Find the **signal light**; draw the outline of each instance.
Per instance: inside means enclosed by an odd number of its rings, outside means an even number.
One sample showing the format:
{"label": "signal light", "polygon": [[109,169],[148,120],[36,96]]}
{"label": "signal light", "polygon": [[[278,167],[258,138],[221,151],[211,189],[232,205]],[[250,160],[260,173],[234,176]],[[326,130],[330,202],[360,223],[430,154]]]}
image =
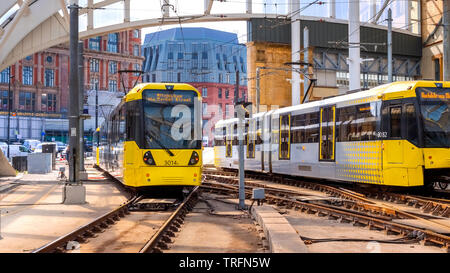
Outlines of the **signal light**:
{"label": "signal light", "polygon": [[190,159],[188,165],[194,165],[198,163],[199,161],[199,156],[197,152],[193,151]]}
{"label": "signal light", "polygon": [[156,165],[155,161],[154,160],[150,151],[147,151],[144,155],[143,159],[146,164],[151,165]]}

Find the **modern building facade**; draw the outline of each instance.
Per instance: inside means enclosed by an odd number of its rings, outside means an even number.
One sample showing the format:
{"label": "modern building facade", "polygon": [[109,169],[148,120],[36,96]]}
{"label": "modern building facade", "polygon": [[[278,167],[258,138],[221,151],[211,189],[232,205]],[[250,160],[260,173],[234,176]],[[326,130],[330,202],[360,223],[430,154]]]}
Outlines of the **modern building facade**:
{"label": "modern building facade", "polygon": [[[143,80],[147,82],[178,82],[189,83],[202,92],[203,100],[203,127],[204,143],[212,144],[214,123],[222,118],[234,116],[234,102],[237,97],[247,99],[247,67],[246,46],[238,43],[237,34],[205,28],[186,28],[182,27],[147,34],[142,48],[145,59],[143,66],[144,76]],[[239,91],[236,90],[236,83],[239,83]],[[237,82],[237,75],[240,76]]]}
{"label": "modern building facade", "polygon": [[[26,139],[66,140],[68,127],[69,95],[69,51],[67,45],[60,45],[31,55],[0,72],[0,139],[7,140],[8,102],[8,89],[11,93],[10,140]],[[140,49],[141,37],[140,30],[133,30],[92,38],[84,41],[84,88],[86,98],[94,90],[116,92],[123,91],[122,84],[118,71],[122,69],[141,69],[143,59],[140,55]],[[138,75],[128,73],[123,75],[123,81],[126,89],[132,89],[134,82],[138,79]],[[85,131],[94,131],[94,118],[85,122]],[[95,107],[89,107],[91,116],[95,116]]]}

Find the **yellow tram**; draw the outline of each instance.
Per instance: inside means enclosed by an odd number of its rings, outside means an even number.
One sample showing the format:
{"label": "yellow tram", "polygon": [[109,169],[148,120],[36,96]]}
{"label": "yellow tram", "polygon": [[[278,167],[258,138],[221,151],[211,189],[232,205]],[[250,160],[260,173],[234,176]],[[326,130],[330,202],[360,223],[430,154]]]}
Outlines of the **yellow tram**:
{"label": "yellow tram", "polygon": [[[450,82],[422,81],[407,81],[387,84],[368,90],[256,114],[251,118],[246,120],[245,142],[247,146],[245,150],[245,169],[255,171],[351,182],[403,187],[428,186],[436,182],[446,185],[450,178]],[[237,148],[237,118],[217,122],[215,126],[215,166],[223,168],[238,168]]]}
{"label": "yellow tram", "polygon": [[143,83],[136,86],[126,94],[102,125],[97,133],[99,144],[97,148],[97,165],[127,186],[142,191],[164,191],[179,190],[185,187],[197,186],[201,184],[202,161],[202,149],[201,142],[202,136],[201,95],[192,85],[173,83]]}

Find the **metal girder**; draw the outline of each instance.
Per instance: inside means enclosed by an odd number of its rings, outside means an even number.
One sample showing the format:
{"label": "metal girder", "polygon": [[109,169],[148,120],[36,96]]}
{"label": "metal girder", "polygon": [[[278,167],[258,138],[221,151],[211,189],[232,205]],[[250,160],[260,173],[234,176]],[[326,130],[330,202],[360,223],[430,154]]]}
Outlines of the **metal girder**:
{"label": "metal girder", "polygon": [[390,3],[391,2],[393,1],[391,0],[385,0],[377,15],[372,21],[372,23],[376,24],[384,11]]}
{"label": "metal girder", "polygon": [[[333,53],[324,51],[322,52],[315,52],[313,57],[314,69],[317,70],[326,70],[348,72],[348,67],[346,60],[347,55],[339,52],[335,52]],[[421,75],[417,72],[420,65],[420,60],[416,58],[393,58],[393,74],[397,76],[406,76],[411,77]],[[374,58],[372,61],[365,61],[361,66],[361,73],[378,74],[387,74],[387,60],[385,56],[361,56],[362,59]]]}
{"label": "metal girder", "polygon": [[204,0],[204,13],[205,15],[209,15],[211,11],[214,0]]}
{"label": "metal girder", "polygon": [[[49,14],[51,11],[50,17],[45,19],[41,18],[39,25],[37,22],[24,25],[20,33],[15,34],[13,39],[8,39],[5,45],[1,46],[1,37],[0,40],[0,71],[31,54],[69,41],[69,34],[66,30],[66,26],[62,23],[64,20],[58,12],[60,5],[52,5],[50,1],[41,1],[35,3],[42,2],[48,6]],[[165,25],[178,25],[180,22],[185,23],[191,23],[223,21],[245,21],[251,18],[276,18],[276,14],[252,14],[242,13],[240,14],[222,14],[218,15],[214,14],[206,15],[202,14],[185,16],[175,16],[164,18],[157,18],[125,22],[115,24],[86,30],[79,33],[79,38],[84,39],[88,38],[126,30]],[[42,12],[42,4],[39,8],[43,18],[46,13]],[[26,23],[21,20],[21,25]],[[30,27],[35,24],[37,27]]]}
{"label": "metal girder", "polygon": [[[40,41],[45,44],[46,40],[53,39],[63,33],[68,37],[67,33],[56,16],[60,16],[58,12],[62,7],[58,4],[54,3],[58,1],[40,1],[24,0],[22,4],[12,20],[3,27],[0,39],[0,62],[4,63],[4,60],[9,59],[14,60],[6,65],[0,65],[0,71],[16,61],[34,52],[39,51],[33,49],[36,42]],[[14,58],[14,56],[21,56],[21,58]],[[41,49],[49,48],[47,46]]]}

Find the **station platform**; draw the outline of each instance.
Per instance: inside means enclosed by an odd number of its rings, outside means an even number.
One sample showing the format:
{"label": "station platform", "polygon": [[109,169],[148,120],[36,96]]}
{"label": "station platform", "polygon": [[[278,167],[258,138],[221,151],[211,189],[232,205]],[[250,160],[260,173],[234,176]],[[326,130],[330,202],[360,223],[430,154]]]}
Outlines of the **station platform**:
{"label": "station platform", "polygon": [[[0,253],[21,253],[30,252],[37,248],[66,234],[74,229],[87,223],[125,202],[126,198],[111,181],[102,178],[101,174],[94,169],[87,169],[91,179],[82,183],[86,188],[86,203],[79,205],[68,205],[62,203],[62,193],[64,186],[64,182],[57,179],[58,171],[54,170],[47,174],[32,174],[22,173],[15,177],[4,178],[0,179]],[[61,166],[67,166],[62,163],[57,163],[56,170]],[[91,176],[95,178],[93,181]]]}
{"label": "station platform", "polygon": [[251,211],[252,215],[263,229],[264,233],[269,244],[270,252],[275,253],[308,253],[308,249],[295,230],[283,215],[278,212],[272,207],[268,205],[264,205],[260,206],[254,206]]}

